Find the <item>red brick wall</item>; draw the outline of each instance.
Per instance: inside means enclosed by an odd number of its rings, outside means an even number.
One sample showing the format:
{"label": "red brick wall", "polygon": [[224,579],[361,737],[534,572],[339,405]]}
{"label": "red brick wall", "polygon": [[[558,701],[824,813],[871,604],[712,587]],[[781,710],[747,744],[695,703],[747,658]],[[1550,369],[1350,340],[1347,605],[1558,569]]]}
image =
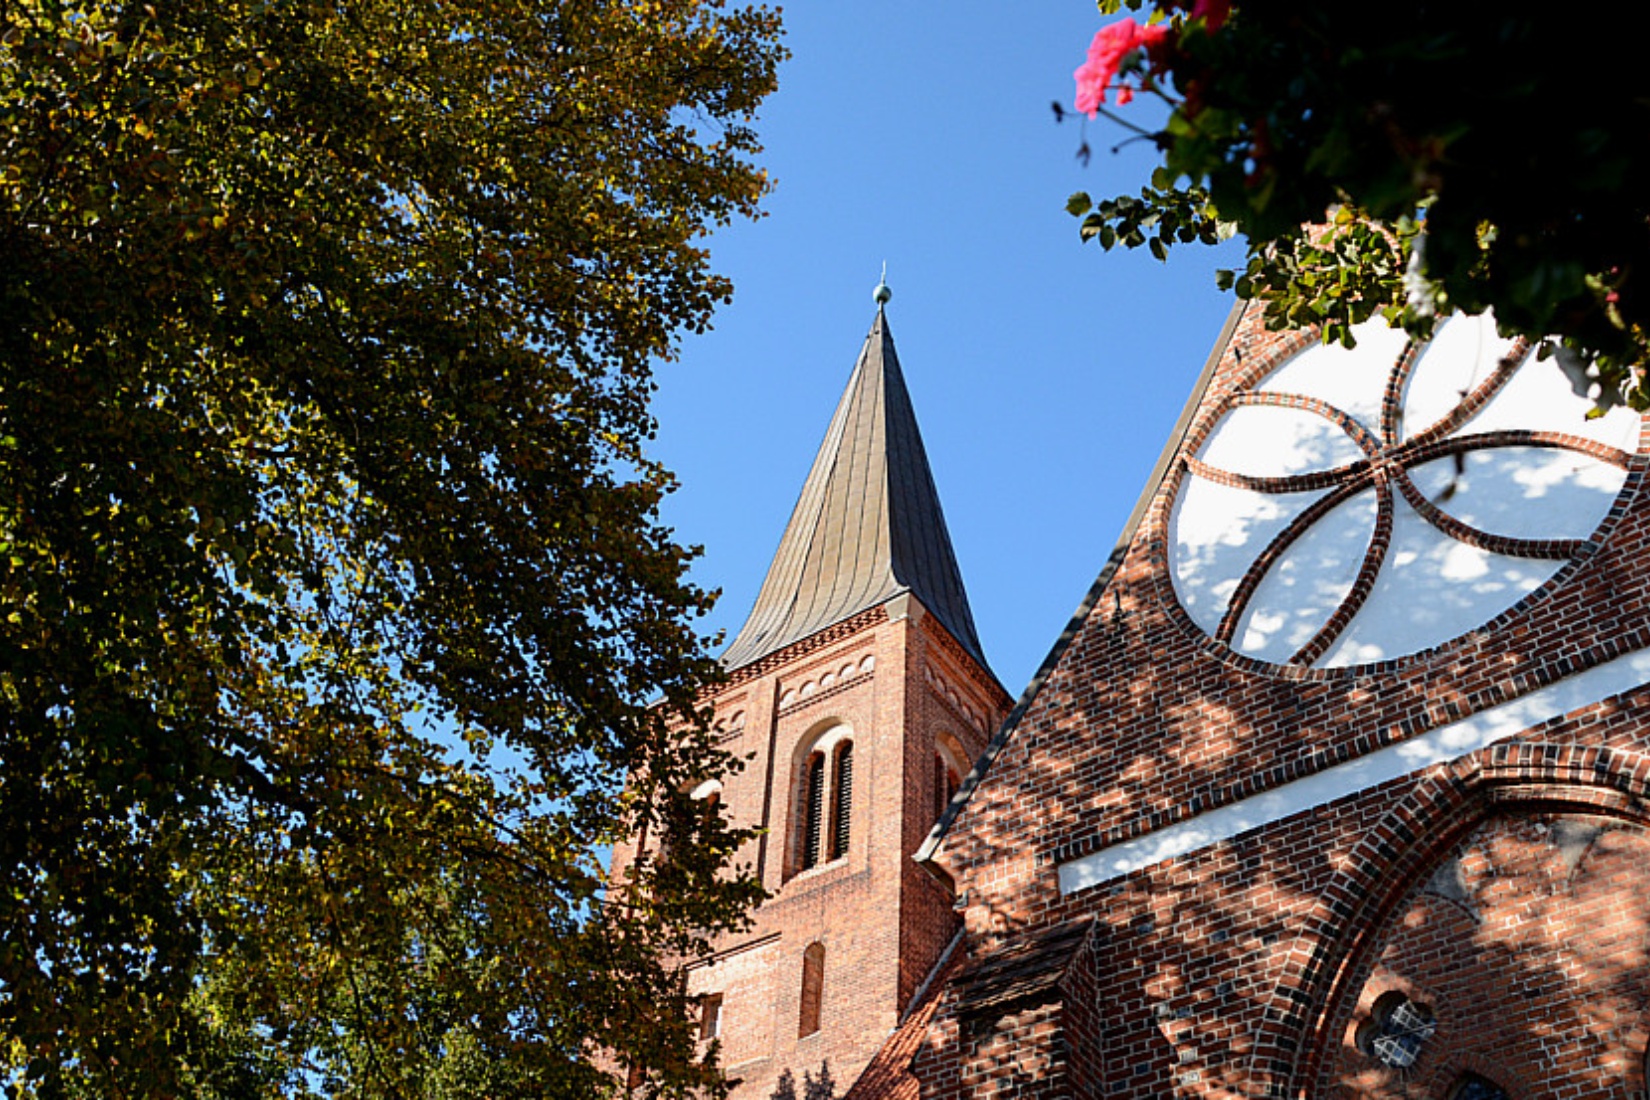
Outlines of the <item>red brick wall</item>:
{"label": "red brick wall", "polygon": [[[971,760],[1008,709],[1006,695],[915,602],[899,598],[742,669],[711,702],[718,723],[730,731],[725,746],[748,760],[742,772],[725,780],[720,804],[735,824],[761,826],[767,832],[740,855],[773,895],[755,914],[751,931],[716,943],[717,955],[689,970],[690,993],[722,993],[721,1065],[739,1084],[732,1095],[740,1100],[766,1100],[787,1070],[802,1094],[806,1075],[829,1073],[841,1095],[879,1049],[961,923],[949,890],[909,859],[933,827],[934,738],[942,731],[957,739]],[[852,738],[854,764],[850,844],[845,857],[804,870],[798,841],[805,761],[819,738]],[[815,941],[825,948],[821,1028],[810,1036],[798,1036],[803,953]],[[621,874],[635,854],[629,844],[614,852],[615,874]]]}
{"label": "red brick wall", "polygon": [[[1383,945],[1345,1024],[1343,1011],[1334,1018],[1341,1038],[1328,1062],[1329,1095],[1378,1098],[1416,1097],[1443,1100],[1465,1072],[1474,1072],[1514,1094],[1626,1098],[1642,1092],[1647,993],[1645,952],[1650,945],[1650,831],[1607,817],[1533,814],[1492,818],[1480,825],[1394,917],[1374,933]],[[1372,1008],[1389,992],[1432,1010],[1435,1029],[1411,1067],[1391,1067],[1359,1046],[1359,1029],[1373,1029]]]}
{"label": "red brick wall", "polygon": [[[1536,593],[1478,630],[1427,652],[1350,671],[1271,666],[1235,654],[1194,626],[1176,602],[1165,565],[1169,490],[1154,499],[1117,571],[994,763],[938,855],[965,899],[970,952],[980,961],[1038,927],[1093,917],[1092,956],[1036,1011],[1066,1018],[1056,1037],[1024,1037],[1051,1058],[1075,1051],[1065,1094],[1114,1097],[1394,1095],[1392,1082],[1368,1086],[1343,1048],[1372,976],[1416,965],[1440,944],[1404,937],[1420,886],[1459,845],[1525,827],[1552,812],[1604,815],[1617,822],[1610,844],[1628,845],[1650,794],[1650,691],[1606,701],[1454,762],[1405,777],[1065,898],[1058,892],[1057,865],[1440,727],[1650,643],[1650,509],[1643,456],[1634,458],[1623,500],[1596,546]],[[1643,1025],[1625,1006],[1646,989],[1646,942],[1635,898],[1646,890],[1613,874],[1588,915],[1589,949],[1619,970],[1615,984],[1571,967],[1542,987],[1490,997],[1488,970],[1449,993],[1504,1007],[1528,993],[1522,1014],[1498,1010],[1505,1026],[1536,1034],[1542,1020],[1580,1020],[1585,1004],[1613,1005],[1588,1042],[1547,1035],[1538,1046],[1553,1068],[1540,1080],[1503,1081],[1512,1096],[1642,1095]],[[996,1046],[969,1041],[966,1022],[943,1013],[917,1066],[930,1096],[1031,1095]],[[1217,371],[1210,392],[1222,394],[1299,347],[1301,337],[1268,335],[1246,316]],[[1521,912],[1571,885],[1530,849],[1507,859],[1519,887],[1497,886],[1496,905]],[[1443,1077],[1494,1055],[1455,1023],[1450,1056],[1408,1094],[1442,1097]],[[1535,934],[1503,928],[1503,945],[1534,953]]]}

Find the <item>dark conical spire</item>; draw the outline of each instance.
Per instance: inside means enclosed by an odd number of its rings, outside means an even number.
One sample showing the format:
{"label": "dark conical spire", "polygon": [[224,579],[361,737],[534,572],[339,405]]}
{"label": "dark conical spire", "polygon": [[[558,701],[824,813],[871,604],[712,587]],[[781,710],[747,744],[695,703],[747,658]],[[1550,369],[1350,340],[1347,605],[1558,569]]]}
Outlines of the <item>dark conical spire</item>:
{"label": "dark conical spire", "polygon": [[988,672],[914,414],[881,305],[749,617],[720,660],[728,668],[738,668],[904,592],[912,592],[977,662]]}

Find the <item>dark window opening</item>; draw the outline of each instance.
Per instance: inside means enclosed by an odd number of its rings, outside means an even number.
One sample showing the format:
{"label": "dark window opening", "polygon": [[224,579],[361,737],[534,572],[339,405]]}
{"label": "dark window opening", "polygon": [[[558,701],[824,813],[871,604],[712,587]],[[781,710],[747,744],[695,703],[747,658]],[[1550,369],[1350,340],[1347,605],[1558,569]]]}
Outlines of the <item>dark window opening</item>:
{"label": "dark window opening", "polygon": [[849,845],[852,789],[852,743],[845,743],[836,750],[834,774],[834,826],[831,837],[830,859],[839,858],[846,854]]}
{"label": "dark window opening", "polygon": [[808,947],[804,953],[799,1021],[799,1038],[806,1037],[820,1030],[823,986],[824,949],[821,943],[815,942]]}
{"label": "dark window opening", "polygon": [[825,803],[825,762],[822,754],[815,753],[809,759],[805,775],[804,833],[801,857],[801,869],[808,869],[817,865],[821,858],[821,845],[824,829],[823,819]]}
{"label": "dark window opening", "polygon": [[1473,1073],[1465,1073],[1448,1094],[1449,1100],[1510,1100],[1507,1092],[1489,1079]]}
{"label": "dark window opening", "polygon": [[844,739],[827,750],[816,751],[810,754],[803,769],[798,799],[793,867],[797,872],[810,870],[826,862],[844,857],[848,850],[852,833],[853,765],[853,745]]}

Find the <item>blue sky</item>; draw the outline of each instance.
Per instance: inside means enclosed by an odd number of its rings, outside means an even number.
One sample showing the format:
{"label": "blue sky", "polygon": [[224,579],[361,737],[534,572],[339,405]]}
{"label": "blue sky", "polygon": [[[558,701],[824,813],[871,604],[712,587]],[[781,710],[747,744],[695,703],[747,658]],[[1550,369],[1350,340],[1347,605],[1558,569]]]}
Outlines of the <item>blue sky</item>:
{"label": "blue sky", "polygon": [[[664,512],[680,539],[706,547],[694,578],[724,594],[706,629],[736,632],[751,604],[875,311],[871,293],[885,260],[893,295],[888,314],[987,656],[1010,693],[1019,695],[1110,552],[1232,303],[1214,288],[1213,271],[1241,262],[1240,248],[1183,246],[1163,265],[1144,253],[1105,252],[1081,241],[1063,202],[1074,189],[1107,194],[1139,189],[1153,165],[1153,151],[1141,144],[1110,154],[1127,135],[1103,119],[1088,123],[1091,166],[1078,164],[1079,124],[1054,125],[1048,103],[1072,100],[1071,74],[1101,20],[1088,0],[812,2],[785,11],[791,57],[761,117],[765,165],[777,183],[763,219],[718,230],[709,242],[714,267],[734,279],[735,297],[707,335],[686,338],[680,360],[661,367],[656,454],[683,482]],[[1126,111],[1148,122],[1152,108],[1138,101]]]}

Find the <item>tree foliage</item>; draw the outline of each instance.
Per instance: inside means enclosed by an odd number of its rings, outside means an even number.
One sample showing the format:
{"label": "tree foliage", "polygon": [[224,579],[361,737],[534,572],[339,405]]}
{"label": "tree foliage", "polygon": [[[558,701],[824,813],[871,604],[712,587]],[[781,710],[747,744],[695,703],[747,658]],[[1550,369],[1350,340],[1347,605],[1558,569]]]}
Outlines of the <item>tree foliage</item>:
{"label": "tree foliage", "polygon": [[[1650,386],[1639,367],[1650,348],[1650,150],[1643,142],[1650,106],[1638,85],[1630,37],[1556,7],[1411,2],[1374,10],[1358,6],[1167,1],[1152,10],[1150,44],[1127,23],[1106,28],[1106,43],[1131,45],[1104,74],[1090,61],[1089,81],[1158,95],[1171,107],[1165,126],[1146,135],[1162,153],[1162,168],[1132,208],[1072,198],[1087,236],[1130,244],[1188,239],[1179,226],[1225,223],[1247,236],[1248,269],[1225,276],[1243,297],[1263,297],[1276,327],[1321,324],[1327,339],[1351,340],[1350,326],[1377,313],[1422,334],[1447,310],[1493,311],[1503,330],[1537,339],[1558,334],[1601,384],[1601,397],[1650,407]],[[1101,12],[1115,15],[1125,0],[1100,0]]]}
{"label": "tree foliage", "polygon": [[[750,123],[781,58],[776,14],[707,0],[459,0],[17,0],[0,7],[0,959],[0,1082],[21,1096],[592,1096],[631,1066],[647,1091],[678,1092],[715,1079],[696,1054],[673,958],[692,956],[759,892],[747,878],[719,872],[741,837],[718,818],[685,810],[681,789],[730,765],[691,708],[713,667],[690,625],[710,599],[683,576],[691,555],[656,518],[671,477],[648,459],[650,370],[730,289],[707,270],[703,231],[754,208],[766,185]],[[671,855],[608,896],[599,856],[644,821],[671,831]]]}

